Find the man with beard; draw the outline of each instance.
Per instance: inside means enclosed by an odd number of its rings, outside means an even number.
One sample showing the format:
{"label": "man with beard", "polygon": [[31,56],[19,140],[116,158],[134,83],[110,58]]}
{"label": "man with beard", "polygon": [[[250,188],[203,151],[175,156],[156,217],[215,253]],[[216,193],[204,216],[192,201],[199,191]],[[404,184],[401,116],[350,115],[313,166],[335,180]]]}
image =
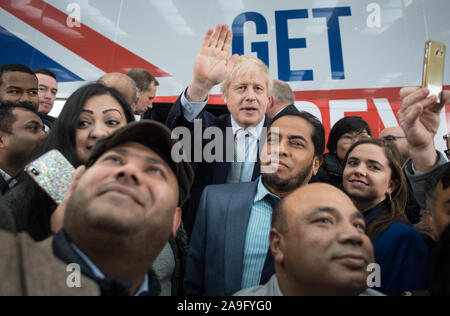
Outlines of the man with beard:
{"label": "man with beard", "polygon": [[75,263],[79,265],[82,273],[96,282],[100,287],[102,296],[119,296],[134,295],[139,296],[160,295],[159,283],[151,269],[153,262],[169,239],[174,237],[181,221],[181,206],[186,201],[193,179],[193,173],[188,163],[174,163],[171,158],[171,149],[173,144],[170,131],[163,125],[153,121],[145,120],[132,123],[117,130],[112,134],[98,141],[92,150],[85,169],[81,167],[77,170],[71,192],[64,202],[65,206],[64,227],[55,236],[52,243],[54,254],[66,263]]}
{"label": "man with beard", "polygon": [[273,258],[269,250],[269,234],[271,227],[272,210],[277,201],[302,186],[307,185],[312,175],[316,174],[321,164],[325,143],[324,128],[318,119],[306,112],[286,111],[275,118],[269,129],[267,139],[261,157],[261,176],[254,182],[208,186],[203,193],[200,203],[188,253],[185,282],[185,291],[187,295],[202,295],[225,296],[231,295],[242,289],[266,283],[274,273]]}

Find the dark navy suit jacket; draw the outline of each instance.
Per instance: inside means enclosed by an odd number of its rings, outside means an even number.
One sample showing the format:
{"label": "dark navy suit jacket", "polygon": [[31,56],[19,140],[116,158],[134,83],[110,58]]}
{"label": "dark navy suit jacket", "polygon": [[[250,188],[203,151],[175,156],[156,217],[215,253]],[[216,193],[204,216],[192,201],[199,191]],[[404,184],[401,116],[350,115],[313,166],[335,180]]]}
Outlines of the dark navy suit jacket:
{"label": "dark navy suit jacket", "polygon": [[205,189],[200,202],[196,221],[190,244],[185,275],[185,294],[190,295],[230,296],[241,289],[243,266],[244,248],[247,230],[254,199],[257,190],[258,180],[247,183],[209,186]]}
{"label": "dark navy suit jacket", "polygon": [[[191,235],[200,198],[205,187],[209,185],[226,183],[227,177],[232,163],[226,161],[224,156],[222,162],[208,162],[204,161],[192,163],[194,171],[195,177],[191,192],[191,198],[187,205],[183,207],[183,222],[188,235]],[[166,120],[166,125],[172,130],[177,127],[187,127],[191,132],[191,136],[194,137],[194,123],[189,122],[184,118],[180,96],[171,109]],[[203,110],[197,119],[202,119],[202,133],[209,127],[219,127],[225,137],[227,127],[232,128],[231,115],[228,114],[217,117],[207,111]],[[260,166],[258,157],[258,161],[255,165],[252,178],[254,181],[260,174]],[[194,159],[194,140],[192,137],[191,142],[191,158]],[[224,148],[223,152],[225,157],[227,150],[232,150],[226,147],[227,143],[224,138],[223,143]],[[270,123],[270,119],[266,116],[264,123],[264,127],[268,127]],[[202,144],[202,152],[204,148],[211,140],[205,140]],[[260,142],[266,141],[261,138]]]}

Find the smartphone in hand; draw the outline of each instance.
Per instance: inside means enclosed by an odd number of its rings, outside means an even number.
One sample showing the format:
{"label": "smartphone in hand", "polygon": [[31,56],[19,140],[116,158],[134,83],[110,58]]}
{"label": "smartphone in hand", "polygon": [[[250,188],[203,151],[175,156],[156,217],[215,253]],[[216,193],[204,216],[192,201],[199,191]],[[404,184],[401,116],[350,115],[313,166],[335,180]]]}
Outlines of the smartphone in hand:
{"label": "smartphone in hand", "polygon": [[425,53],[423,69],[422,87],[430,90],[430,95],[434,95],[438,96],[438,102],[441,103],[441,94],[443,86],[444,68],[445,62],[446,46],[442,43],[430,40],[425,43]]}
{"label": "smartphone in hand", "polygon": [[58,150],[52,150],[32,162],[25,167],[25,172],[55,201],[56,205],[62,202],[70,186],[72,179],[72,175],[75,169]]}

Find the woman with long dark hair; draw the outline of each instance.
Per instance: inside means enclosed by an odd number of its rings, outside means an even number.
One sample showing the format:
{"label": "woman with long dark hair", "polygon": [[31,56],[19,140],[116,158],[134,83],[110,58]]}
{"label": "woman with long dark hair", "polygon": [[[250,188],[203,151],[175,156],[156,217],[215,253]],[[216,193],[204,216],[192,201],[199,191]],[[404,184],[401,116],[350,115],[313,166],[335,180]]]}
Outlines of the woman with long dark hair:
{"label": "woman with long dark hair", "polygon": [[372,133],[368,123],[358,116],[351,116],[349,117],[344,117],[334,124],[330,132],[327,144],[328,153],[325,154],[323,162],[316,176],[314,176],[311,182],[321,182],[330,184],[341,189],[342,181],[343,162],[349,148],[357,141],[362,138],[368,138],[372,137]]}
{"label": "woman with long dark hair", "polygon": [[428,249],[423,239],[410,225],[405,212],[407,189],[402,169],[400,155],[397,149],[391,144],[383,140],[375,139],[364,139],[354,144],[349,150],[344,161],[343,182],[344,190],[351,198],[356,206],[364,216],[367,224],[367,233],[374,245],[375,255],[375,262],[381,267],[381,288],[376,289],[387,295],[400,295],[406,291],[426,291],[429,285],[430,277],[430,258]]}
{"label": "woman with long dark hair", "polygon": [[[31,161],[52,149],[57,149],[64,155],[73,166],[77,167],[85,163],[90,151],[97,140],[110,134],[115,130],[134,120],[134,116],[131,109],[118,91],[100,84],[89,84],[80,88],[69,97],[43,145],[35,153]],[[15,216],[17,231],[26,231],[36,240],[42,240],[50,235],[50,217],[57,206],[39,186],[35,184],[31,178],[22,174],[19,184],[5,194],[5,202]]]}

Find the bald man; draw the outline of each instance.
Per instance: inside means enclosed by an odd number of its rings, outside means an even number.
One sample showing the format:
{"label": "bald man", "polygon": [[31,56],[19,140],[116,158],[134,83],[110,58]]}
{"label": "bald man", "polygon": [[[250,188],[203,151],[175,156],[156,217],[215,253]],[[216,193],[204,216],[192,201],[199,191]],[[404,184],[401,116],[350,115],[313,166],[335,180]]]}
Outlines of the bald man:
{"label": "bald man", "polygon": [[365,223],[364,218],[347,195],[340,190],[330,185],[321,183],[314,183],[300,188],[286,197],[273,212],[272,223],[272,228],[270,232],[270,248],[274,257],[276,274],[265,285],[243,290],[235,294],[239,296],[328,296],[341,295],[355,296],[359,295],[368,296],[377,296],[382,294],[374,290],[367,289],[367,281],[369,274],[367,270],[368,265],[374,262],[374,253],[373,246],[365,231]]}
{"label": "bald man", "polygon": [[120,73],[109,73],[100,78],[99,78],[97,82],[105,85],[106,86],[114,88],[119,91],[134,111],[135,109],[135,100],[137,95],[136,88],[136,84],[132,78],[124,74]]}

